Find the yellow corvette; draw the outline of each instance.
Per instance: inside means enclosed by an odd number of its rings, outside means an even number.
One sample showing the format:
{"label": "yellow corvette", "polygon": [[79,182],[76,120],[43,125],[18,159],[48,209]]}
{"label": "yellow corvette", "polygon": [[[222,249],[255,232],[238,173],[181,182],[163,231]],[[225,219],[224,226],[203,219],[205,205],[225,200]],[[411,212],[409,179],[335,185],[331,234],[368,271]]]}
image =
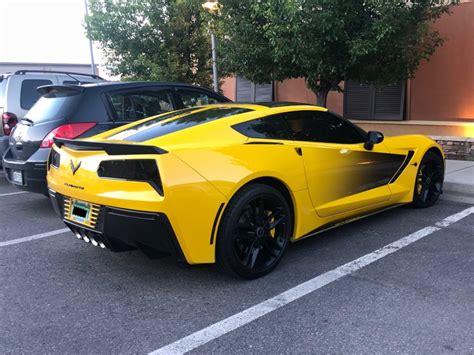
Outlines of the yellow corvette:
{"label": "yellow corvette", "polygon": [[147,253],[174,254],[177,258],[190,264],[217,263],[222,269],[246,278],[256,278],[270,272],[280,261],[289,243],[309,237],[328,229],[391,207],[411,203],[416,207],[428,207],[435,203],[442,192],[444,173],[444,157],[440,146],[428,137],[415,135],[384,138],[380,132],[365,132],[348,121],[320,107],[308,105],[280,103],[256,104],[223,104],[192,108],[164,114],[120,127],[85,140],[56,139],[48,161],[48,183],[50,196],[56,211],[78,238],[97,246],[115,251],[139,249]]}

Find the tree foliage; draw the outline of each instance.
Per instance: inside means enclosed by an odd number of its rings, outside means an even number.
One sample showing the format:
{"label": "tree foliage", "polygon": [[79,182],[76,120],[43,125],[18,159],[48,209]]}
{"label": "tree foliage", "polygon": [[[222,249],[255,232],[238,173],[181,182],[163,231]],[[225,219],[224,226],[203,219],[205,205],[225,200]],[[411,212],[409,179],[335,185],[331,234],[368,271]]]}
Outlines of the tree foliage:
{"label": "tree foliage", "polygon": [[207,27],[207,21],[203,18],[200,0],[89,0],[90,15],[86,19],[86,30],[88,37],[95,41],[99,42],[107,60],[107,66],[111,73],[131,80],[165,80],[192,83],[211,88],[211,62],[210,43]]}
{"label": "tree foliage", "polygon": [[218,24],[220,43],[220,66],[228,73],[237,74],[258,83],[302,77],[306,79],[307,86],[317,94],[318,104],[325,106],[328,92],[332,90],[341,90],[340,84],[345,78],[368,83],[389,84],[413,77],[421,60],[428,59],[443,42],[443,37],[430,25],[443,14],[449,12],[449,5],[439,5],[437,0],[330,0],[221,0],[222,9]]}

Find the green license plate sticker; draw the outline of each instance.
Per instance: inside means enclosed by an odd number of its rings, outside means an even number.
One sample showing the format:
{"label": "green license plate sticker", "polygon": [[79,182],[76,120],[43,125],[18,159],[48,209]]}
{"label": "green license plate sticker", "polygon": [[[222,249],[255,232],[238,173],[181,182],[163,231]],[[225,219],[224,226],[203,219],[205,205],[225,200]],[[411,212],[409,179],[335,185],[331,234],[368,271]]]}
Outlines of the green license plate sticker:
{"label": "green license plate sticker", "polygon": [[82,224],[88,223],[89,222],[90,214],[90,208],[91,210],[90,204],[80,201],[73,201],[71,212],[71,219]]}

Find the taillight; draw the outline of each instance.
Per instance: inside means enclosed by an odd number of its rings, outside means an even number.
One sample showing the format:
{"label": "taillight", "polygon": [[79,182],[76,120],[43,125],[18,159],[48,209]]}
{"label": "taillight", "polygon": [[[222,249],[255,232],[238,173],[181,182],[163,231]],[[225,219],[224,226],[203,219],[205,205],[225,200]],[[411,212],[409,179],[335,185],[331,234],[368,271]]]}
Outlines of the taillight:
{"label": "taillight", "polygon": [[82,123],[68,124],[60,126],[51,131],[43,140],[40,146],[42,148],[51,148],[54,143],[54,138],[61,138],[74,139],[80,136],[97,125],[95,122],[90,122],[88,123]]}
{"label": "taillight", "polygon": [[13,128],[14,127],[15,127],[18,122],[17,118],[15,114],[8,112],[6,112],[2,114],[2,123],[4,135],[10,135]]}
{"label": "taillight", "polygon": [[133,181],[141,181],[149,183],[160,195],[163,195],[163,188],[157,164],[155,160],[151,159],[133,159],[129,160],[106,160],[101,162],[97,172],[99,177],[115,179],[119,179]]}

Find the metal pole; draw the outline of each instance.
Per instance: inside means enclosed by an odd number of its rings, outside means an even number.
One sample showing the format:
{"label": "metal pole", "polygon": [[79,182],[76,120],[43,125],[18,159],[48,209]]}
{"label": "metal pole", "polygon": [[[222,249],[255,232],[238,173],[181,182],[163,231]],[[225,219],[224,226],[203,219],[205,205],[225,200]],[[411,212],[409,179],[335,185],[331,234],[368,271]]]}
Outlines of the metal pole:
{"label": "metal pole", "polygon": [[[96,69],[94,60],[94,56],[92,40],[90,38],[89,40],[89,44],[91,63],[91,71],[93,75],[96,75]],[[85,8],[85,15],[88,16],[88,5],[87,0],[84,0]]]}
{"label": "metal pole", "polygon": [[212,31],[211,34],[211,38],[212,56],[213,76],[213,83],[214,91],[217,92],[219,91],[219,85],[217,69],[217,60],[216,43],[216,39],[215,35]]}

